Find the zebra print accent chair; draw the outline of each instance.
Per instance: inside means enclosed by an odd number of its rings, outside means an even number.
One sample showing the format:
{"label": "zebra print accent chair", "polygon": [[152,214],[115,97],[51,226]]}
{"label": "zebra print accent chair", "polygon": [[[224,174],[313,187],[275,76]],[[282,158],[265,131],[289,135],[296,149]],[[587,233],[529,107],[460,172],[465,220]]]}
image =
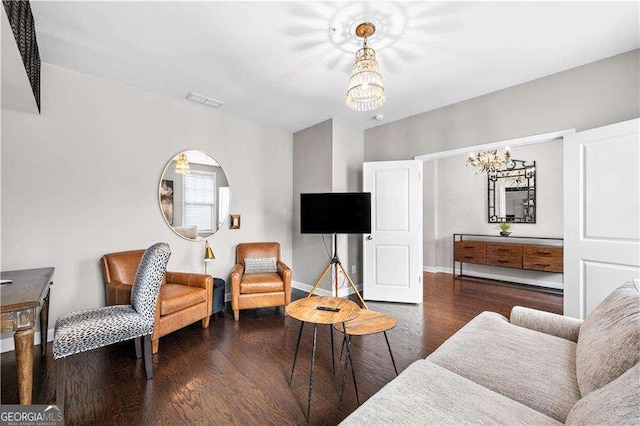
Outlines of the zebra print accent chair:
{"label": "zebra print accent chair", "polygon": [[131,295],[131,305],[117,305],[68,313],[63,315],[56,320],[53,348],[53,355],[56,360],[57,380],[57,389],[56,396],[58,408],[64,413],[66,364],[66,357],[71,355],[128,340],[135,339],[136,358],[142,357],[141,339],[144,339],[144,359],[147,379],[153,379],[151,340],[154,326],[154,319],[159,291],[169,258],[171,254],[169,246],[165,243],[157,243],[146,250],[138,267]]}

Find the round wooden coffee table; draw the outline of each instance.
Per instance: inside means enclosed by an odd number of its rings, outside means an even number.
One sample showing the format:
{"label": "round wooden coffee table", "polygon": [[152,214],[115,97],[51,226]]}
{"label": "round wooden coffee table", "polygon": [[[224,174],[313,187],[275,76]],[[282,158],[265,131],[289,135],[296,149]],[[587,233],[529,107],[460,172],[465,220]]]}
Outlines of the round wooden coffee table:
{"label": "round wooden coffee table", "polygon": [[[362,309],[358,317],[345,323],[334,324],[333,327],[338,331],[344,334],[340,358],[342,357],[342,352],[346,343],[348,354],[350,353],[351,337],[367,335],[378,333],[383,333],[391,358],[395,373],[398,375],[398,373],[387,335],[386,331],[396,327],[397,323],[396,319],[383,313]],[[343,371],[342,388],[343,392],[346,377],[347,361],[350,361],[350,356],[345,362],[345,367]],[[356,396],[359,400],[356,387]]]}
{"label": "round wooden coffee table", "polygon": [[[295,351],[289,384],[291,386],[294,371],[304,324],[311,322],[314,326],[311,365],[308,389],[308,397],[307,420],[309,420],[311,397],[312,393],[313,373],[317,340],[317,328],[319,324],[325,324],[329,325],[338,324],[343,324],[357,317],[361,311],[357,304],[347,299],[335,297],[316,296],[312,296],[297,300],[286,306],[286,313],[293,318],[301,321],[301,324]],[[330,311],[318,309],[318,307],[325,307],[337,310],[335,311]],[[351,357],[350,349],[347,344],[347,355],[350,360]],[[355,373],[353,373],[354,387],[355,385]]]}

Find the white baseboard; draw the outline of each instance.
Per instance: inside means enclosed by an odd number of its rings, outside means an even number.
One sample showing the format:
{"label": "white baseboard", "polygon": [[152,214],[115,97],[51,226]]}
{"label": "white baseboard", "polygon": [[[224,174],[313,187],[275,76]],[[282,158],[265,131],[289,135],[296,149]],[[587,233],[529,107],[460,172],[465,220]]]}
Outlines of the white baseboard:
{"label": "white baseboard", "polygon": [[423,272],[432,273],[452,273],[452,269],[450,268],[434,266],[423,266]]}
{"label": "white baseboard", "polygon": [[[302,291],[309,292],[312,290],[313,286],[300,282],[296,281],[292,281],[292,287]],[[338,297],[345,297],[355,293],[355,292],[351,286],[343,287],[338,289]],[[332,291],[320,288],[317,288],[314,294],[321,296],[334,296]],[[362,291],[362,284],[356,284],[357,291]]]}
{"label": "white baseboard", "polygon": [[[13,336],[11,336],[6,338],[0,339],[0,353],[9,352],[15,350],[15,348]],[[34,345],[40,345],[41,334],[38,330],[34,335]],[[49,329],[47,336],[47,341],[52,343],[54,336],[54,329]]]}
{"label": "white baseboard", "polygon": [[[504,281],[537,286],[562,290],[564,284],[555,282],[521,277],[508,276],[497,274],[473,271],[470,276],[489,279]],[[448,267],[432,267],[424,266],[422,271],[430,273],[444,273],[453,274],[454,272],[452,268]]]}

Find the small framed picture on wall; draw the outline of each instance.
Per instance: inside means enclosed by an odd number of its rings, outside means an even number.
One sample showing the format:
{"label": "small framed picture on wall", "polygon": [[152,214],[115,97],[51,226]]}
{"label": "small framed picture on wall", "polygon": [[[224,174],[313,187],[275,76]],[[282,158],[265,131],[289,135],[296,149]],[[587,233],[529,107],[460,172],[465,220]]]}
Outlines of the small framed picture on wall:
{"label": "small framed picture on wall", "polygon": [[240,229],[241,225],[241,217],[242,216],[233,214],[229,216],[231,217],[230,224],[230,229]]}

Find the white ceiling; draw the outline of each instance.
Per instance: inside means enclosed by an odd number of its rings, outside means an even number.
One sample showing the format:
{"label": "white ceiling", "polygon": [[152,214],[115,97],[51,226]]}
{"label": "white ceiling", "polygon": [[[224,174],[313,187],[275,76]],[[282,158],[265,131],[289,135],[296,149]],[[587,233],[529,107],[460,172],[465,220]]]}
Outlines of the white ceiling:
{"label": "white ceiling", "polygon": [[[32,2],[42,61],[182,100],[191,91],[223,101],[223,111],[293,132],[332,117],[341,118],[359,127],[367,128],[450,104],[638,48],[640,44],[639,2],[414,2],[410,3],[244,2]],[[386,93],[387,103],[377,111],[353,112],[344,104],[349,72],[359,42],[351,35],[356,24],[365,20],[373,21],[379,29],[368,45],[377,50]],[[386,116],[381,123],[372,119],[377,112]]]}

